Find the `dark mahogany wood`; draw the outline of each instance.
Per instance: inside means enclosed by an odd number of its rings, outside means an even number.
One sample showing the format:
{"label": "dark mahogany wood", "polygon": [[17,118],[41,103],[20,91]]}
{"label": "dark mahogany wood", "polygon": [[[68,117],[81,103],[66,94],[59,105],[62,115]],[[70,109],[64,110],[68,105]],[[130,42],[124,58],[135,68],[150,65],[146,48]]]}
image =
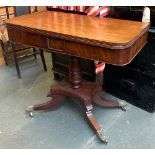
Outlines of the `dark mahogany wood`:
{"label": "dark mahogany wood", "polygon": [[116,101],[104,99],[103,100],[100,94],[102,88],[100,84],[93,82],[82,81],[81,76],[80,62],[80,58],[103,61],[115,65],[124,65],[132,61],[132,60],[146,43],[149,24],[145,23],[124,20],[110,19],[111,18],[102,19],[94,17],[91,17],[74,14],[68,14],[60,12],[41,12],[23,16],[8,20],[7,23],[9,38],[12,42],[18,42],[24,44],[30,45],[36,47],[48,49],[52,52],[58,52],[70,56],[69,67],[69,82],[63,81],[53,86],[48,94],[52,99],[45,103],[33,106],[29,112],[43,110],[47,110],[52,108],[56,106],[65,96],[72,97],[79,99],[83,105],[86,116],[90,124],[102,142],[107,143],[106,139],[102,133],[102,129],[93,114],[93,107],[92,103],[94,102],[99,105],[109,107],[120,107],[124,110],[124,105]]}
{"label": "dark mahogany wood", "polygon": [[87,59],[103,61],[107,63],[118,65],[124,65],[130,63],[132,60],[142,48],[146,42],[147,36],[147,31],[149,27],[148,23],[137,22],[133,21],[114,19],[108,18],[102,19],[94,17],[89,17],[81,15],[74,14],[70,14],[59,12],[52,12],[43,12],[35,13],[14,18],[10,19],[6,22],[8,29],[9,39],[15,42],[19,42],[25,44],[42,48],[51,49],[64,54],[76,56]]}
{"label": "dark mahogany wood", "polygon": [[48,110],[52,109],[56,107],[63,101],[64,97],[59,95],[54,95],[50,94],[46,97],[52,97],[52,99],[44,103],[36,105],[34,105],[33,110],[36,111],[41,111]]}
{"label": "dark mahogany wood", "polygon": [[80,88],[82,84],[81,81],[82,80],[81,77],[82,76],[81,73],[80,63],[80,59],[79,59],[76,57],[71,56],[69,62],[69,79],[72,86],[72,88],[76,89]]}

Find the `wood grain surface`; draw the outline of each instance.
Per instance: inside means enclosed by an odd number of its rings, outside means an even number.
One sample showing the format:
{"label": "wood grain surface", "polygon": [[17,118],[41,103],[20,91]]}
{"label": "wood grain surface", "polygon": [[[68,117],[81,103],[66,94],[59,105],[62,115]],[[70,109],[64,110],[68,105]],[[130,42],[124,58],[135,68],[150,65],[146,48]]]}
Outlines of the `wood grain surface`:
{"label": "wood grain surface", "polygon": [[65,36],[69,37],[73,39],[89,41],[94,42],[100,46],[105,47],[112,48],[124,48],[131,45],[138,37],[148,29],[149,25],[148,23],[145,23],[133,21],[123,20],[107,18],[99,19],[101,18],[73,14],[58,12],[46,11],[48,12],[39,12],[10,19],[6,22],[6,23],[10,25],[11,24],[23,27],[37,30],[41,32],[47,33],[49,32],[53,34],[58,35],[61,37],[65,37]]}

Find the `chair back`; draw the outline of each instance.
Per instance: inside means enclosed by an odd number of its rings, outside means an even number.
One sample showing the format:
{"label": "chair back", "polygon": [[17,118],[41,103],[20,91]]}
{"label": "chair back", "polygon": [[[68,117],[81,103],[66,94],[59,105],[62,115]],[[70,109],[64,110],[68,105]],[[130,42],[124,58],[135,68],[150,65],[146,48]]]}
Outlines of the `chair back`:
{"label": "chair back", "polygon": [[19,16],[27,14],[30,14],[31,12],[30,6],[14,6],[14,14],[15,16]]}

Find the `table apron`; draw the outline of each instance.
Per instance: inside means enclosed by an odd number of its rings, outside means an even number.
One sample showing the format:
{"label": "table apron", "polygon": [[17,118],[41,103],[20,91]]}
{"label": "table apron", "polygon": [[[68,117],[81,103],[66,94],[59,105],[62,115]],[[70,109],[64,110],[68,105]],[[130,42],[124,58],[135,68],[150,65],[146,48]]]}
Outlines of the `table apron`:
{"label": "table apron", "polygon": [[60,38],[56,37],[53,37],[38,33],[30,31],[27,31],[23,29],[18,29],[11,26],[10,28],[8,25],[8,31],[9,39],[10,41],[24,44],[44,49],[48,49],[52,52],[58,52],[63,54],[70,55],[82,58],[93,60],[103,61],[103,62],[115,65],[119,65],[120,66],[125,65],[131,62],[132,60],[143,47],[146,43],[148,32],[146,32],[138,38],[139,39],[135,42],[129,47],[122,49],[112,49],[104,47],[97,46],[88,44],[89,43],[78,42],[67,39]]}

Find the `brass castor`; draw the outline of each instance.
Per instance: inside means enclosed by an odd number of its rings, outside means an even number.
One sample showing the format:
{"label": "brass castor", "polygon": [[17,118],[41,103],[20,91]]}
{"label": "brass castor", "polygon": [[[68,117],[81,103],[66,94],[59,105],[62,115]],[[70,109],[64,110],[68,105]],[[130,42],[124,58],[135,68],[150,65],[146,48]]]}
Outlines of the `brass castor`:
{"label": "brass castor", "polygon": [[124,100],[120,100],[122,101],[119,101],[119,106],[123,111],[127,111],[126,107],[127,105]]}
{"label": "brass castor", "polygon": [[97,130],[97,135],[98,137],[101,141],[102,142],[105,144],[109,143],[108,142],[106,138],[103,134],[103,132],[104,131],[100,130],[98,132]]}
{"label": "brass castor", "polygon": [[34,117],[34,113],[33,106],[29,106],[25,111],[27,115],[28,114],[29,117]]}

